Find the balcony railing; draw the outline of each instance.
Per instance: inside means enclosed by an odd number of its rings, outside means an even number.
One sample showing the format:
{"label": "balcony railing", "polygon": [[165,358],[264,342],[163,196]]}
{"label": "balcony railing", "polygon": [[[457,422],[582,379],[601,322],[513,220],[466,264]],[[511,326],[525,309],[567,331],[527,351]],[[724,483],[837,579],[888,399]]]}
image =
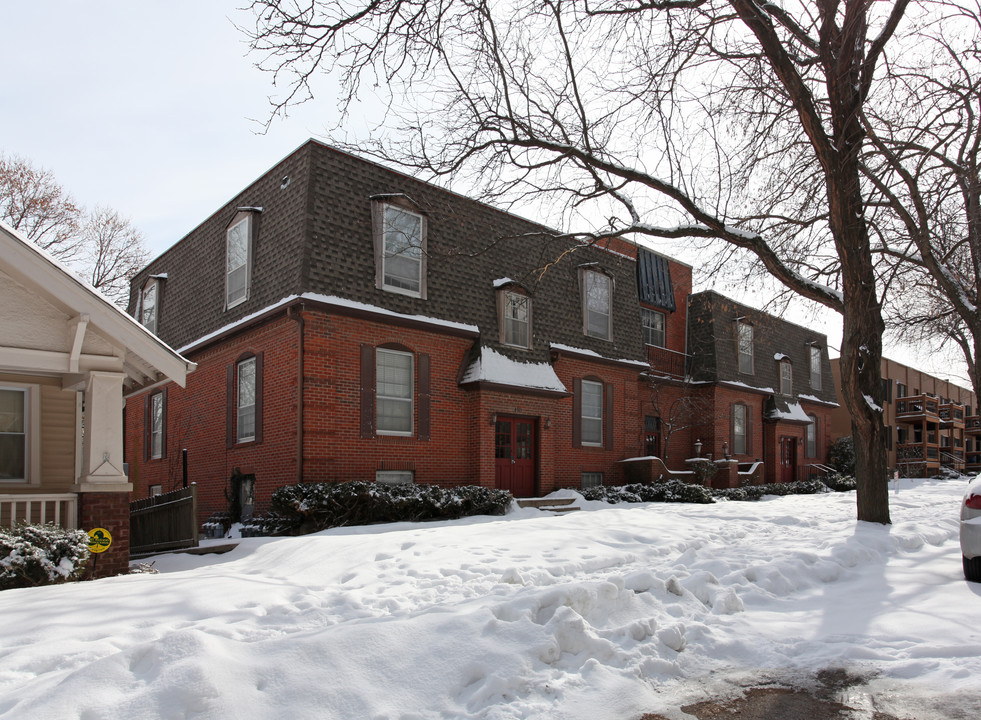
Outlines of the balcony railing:
{"label": "balcony railing", "polygon": [[77,525],[77,495],[68,493],[66,494],[0,494],[0,527],[10,527],[21,522],[38,524],[53,523],[67,529],[75,529]]}
{"label": "balcony railing", "polygon": [[965,428],[968,433],[981,433],[981,415],[973,415],[965,418]]}
{"label": "balcony railing", "polygon": [[927,415],[933,417],[939,417],[939,403],[937,398],[923,395],[901,398],[897,400],[896,411],[897,418]]}
{"label": "balcony railing", "polygon": [[897,444],[897,457],[899,462],[921,462],[925,460],[928,462],[939,462],[940,450],[936,445],[916,444]]}
{"label": "balcony railing", "polygon": [[648,362],[654,374],[663,375],[683,380],[686,374],[686,368],[688,355],[657,346],[646,345]]}
{"label": "balcony railing", "polygon": [[959,425],[963,425],[964,421],[964,406],[952,403],[939,406],[939,416],[942,421]]}

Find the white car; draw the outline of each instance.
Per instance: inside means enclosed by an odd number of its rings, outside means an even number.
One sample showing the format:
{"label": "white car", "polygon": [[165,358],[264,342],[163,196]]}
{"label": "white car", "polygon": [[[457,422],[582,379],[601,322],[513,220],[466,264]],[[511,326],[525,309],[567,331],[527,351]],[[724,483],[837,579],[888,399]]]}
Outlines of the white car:
{"label": "white car", "polygon": [[981,582],[981,474],[970,483],[964,497],[964,501],[961,506],[960,541],[963,558],[963,567],[965,578],[970,581]]}

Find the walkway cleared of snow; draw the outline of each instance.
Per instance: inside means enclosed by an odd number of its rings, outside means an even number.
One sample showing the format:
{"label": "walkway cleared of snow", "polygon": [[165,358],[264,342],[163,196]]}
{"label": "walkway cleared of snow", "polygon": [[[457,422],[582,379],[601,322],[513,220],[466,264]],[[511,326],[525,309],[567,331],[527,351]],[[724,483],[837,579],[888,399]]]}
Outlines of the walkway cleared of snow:
{"label": "walkway cleared of snow", "polygon": [[977,660],[981,653],[981,587],[962,580],[957,516],[965,480],[898,481],[891,492],[892,527],[855,522],[855,493],[769,498],[757,503],[616,506],[582,501],[585,511],[555,518],[534,510],[517,510],[503,517],[337,529],[301,538],[245,539],[228,555],[169,555],[156,559],[157,575],[136,575],[82,584],[0,592],[0,718],[396,718],[568,718],[629,720],[649,711],[679,718],[680,703],[704,698],[727,674],[746,672],[807,676],[829,667],[877,675],[869,687],[927,702],[937,693],[973,718],[980,709]]}

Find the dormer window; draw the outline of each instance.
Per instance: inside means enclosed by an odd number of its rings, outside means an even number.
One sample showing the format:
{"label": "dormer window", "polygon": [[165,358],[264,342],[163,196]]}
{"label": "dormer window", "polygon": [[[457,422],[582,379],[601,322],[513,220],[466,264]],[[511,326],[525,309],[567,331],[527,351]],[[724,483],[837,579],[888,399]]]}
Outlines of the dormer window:
{"label": "dormer window", "polygon": [[158,307],[159,289],[159,281],[156,279],[149,279],[143,288],[140,300],[140,315],[139,320],[141,324],[154,334],[157,332]]}
{"label": "dormer window", "polygon": [[793,393],[793,370],[792,365],[789,359],[784,358],[779,361],[780,387],[780,394],[790,397]]}
{"label": "dormer window", "polygon": [[384,201],[376,198],[373,204],[373,217],[376,266],[376,287],[391,292],[422,298],[426,298],[426,269],[427,223],[424,215],[411,209],[415,205],[404,196],[383,196],[393,201]]}
{"label": "dormer window", "polygon": [[581,276],[583,297],[584,331],[586,335],[605,340],[612,340],[612,278],[602,272],[587,269],[583,271]]}
{"label": "dormer window", "polygon": [[753,326],[745,322],[737,321],[737,338],[738,360],[738,369],[740,373],[749,374],[753,374],[754,370],[753,335]]}
{"label": "dormer window", "polygon": [[502,344],[523,348],[531,348],[532,299],[518,285],[512,285],[512,287],[498,289],[498,310],[500,321],[500,337]]}
{"label": "dormer window", "polygon": [[233,219],[226,232],[226,308],[234,307],[248,299],[251,282],[251,262],[254,226],[254,218],[252,210],[240,210]]}
{"label": "dormer window", "polygon": [[810,384],[812,389],[818,390],[822,389],[821,347],[811,345],[809,349],[810,353]]}

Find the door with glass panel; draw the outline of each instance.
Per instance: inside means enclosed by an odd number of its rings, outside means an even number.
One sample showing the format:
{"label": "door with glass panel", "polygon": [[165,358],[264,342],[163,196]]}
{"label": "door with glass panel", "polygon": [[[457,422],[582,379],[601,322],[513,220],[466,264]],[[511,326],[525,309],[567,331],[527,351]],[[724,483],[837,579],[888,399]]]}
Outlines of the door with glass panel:
{"label": "door with glass panel", "polygon": [[535,465],[536,425],[534,420],[522,418],[498,416],[495,425],[495,476],[497,488],[508,490],[516,497],[528,497],[535,495]]}

